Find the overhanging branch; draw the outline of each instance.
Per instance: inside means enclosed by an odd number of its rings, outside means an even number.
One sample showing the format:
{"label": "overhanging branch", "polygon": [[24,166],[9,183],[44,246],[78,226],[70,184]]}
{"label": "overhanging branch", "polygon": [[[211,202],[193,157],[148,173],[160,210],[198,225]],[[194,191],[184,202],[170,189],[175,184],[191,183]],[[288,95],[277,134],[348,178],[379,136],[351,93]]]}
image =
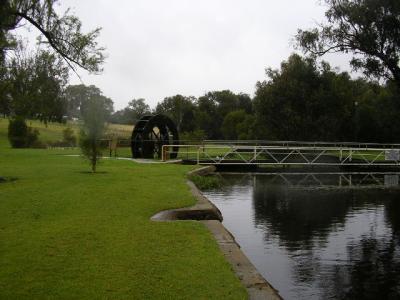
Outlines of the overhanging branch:
{"label": "overhanging branch", "polygon": [[47,31],[38,23],[32,18],[27,15],[27,14],[19,12],[15,12],[15,15],[19,17],[23,18],[26,20],[39,30],[45,37],[49,43],[52,48],[66,61],[68,65],[79,78],[81,79],[75,68],[71,63],[71,62],[86,70],[87,68],[80,63],[76,60],[72,58],[58,47],[58,46],[54,40],[51,33]]}

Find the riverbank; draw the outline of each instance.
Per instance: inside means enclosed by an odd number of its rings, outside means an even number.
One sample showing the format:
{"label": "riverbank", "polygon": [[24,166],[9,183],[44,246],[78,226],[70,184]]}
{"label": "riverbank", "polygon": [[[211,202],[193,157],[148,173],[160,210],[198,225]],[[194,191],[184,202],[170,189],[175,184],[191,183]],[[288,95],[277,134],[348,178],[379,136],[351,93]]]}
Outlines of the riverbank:
{"label": "riverbank", "polygon": [[[163,211],[159,212],[151,218],[154,221],[173,221],[185,219],[191,219],[198,220],[206,226],[213,235],[226,259],[231,265],[237,276],[246,288],[250,300],[266,299],[273,300],[278,300],[282,299],[279,295],[278,291],[274,289],[258,271],[242,251],[239,245],[232,234],[222,225],[223,216],[217,207],[205,197],[197,187],[191,181],[187,181],[192,193],[197,199],[196,204],[190,207],[181,208]],[[195,176],[206,176],[214,172],[216,168],[212,166],[207,166],[190,171],[187,177],[192,178]]]}

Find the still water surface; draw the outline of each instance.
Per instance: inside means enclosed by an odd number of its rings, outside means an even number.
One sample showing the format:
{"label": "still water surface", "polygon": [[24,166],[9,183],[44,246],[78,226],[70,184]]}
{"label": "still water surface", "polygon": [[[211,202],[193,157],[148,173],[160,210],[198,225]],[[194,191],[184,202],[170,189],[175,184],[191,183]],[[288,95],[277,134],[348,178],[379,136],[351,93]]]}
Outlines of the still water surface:
{"label": "still water surface", "polygon": [[205,195],[221,210],[224,218],[223,224],[233,234],[245,253],[261,273],[279,292],[284,299],[400,299],[400,190],[398,174],[285,174],[232,175],[222,174],[224,185],[221,189],[204,191]]}

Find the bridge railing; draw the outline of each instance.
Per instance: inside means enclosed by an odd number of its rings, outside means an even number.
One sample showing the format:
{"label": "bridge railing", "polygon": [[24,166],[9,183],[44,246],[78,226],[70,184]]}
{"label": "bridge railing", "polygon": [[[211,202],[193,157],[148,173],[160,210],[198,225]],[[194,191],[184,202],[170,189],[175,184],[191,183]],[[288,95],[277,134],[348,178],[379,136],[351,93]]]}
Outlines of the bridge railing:
{"label": "bridge railing", "polygon": [[367,148],[392,149],[400,149],[400,144],[390,143],[369,143],[347,142],[338,142],[304,141],[282,141],[260,140],[205,140],[201,143],[211,145],[234,145],[267,146],[281,146],[285,147],[294,146],[292,147],[299,146],[326,147],[341,147],[360,148],[369,149]]}
{"label": "bridge railing", "polygon": [[162,148],[162,157],[164,161],[168,159],[170,153],[175,149],[179,149],[178,158],[200,164],[226,164],[235,165],[239,164],[276,165],[353,165],[400,165],[400,145],[388,144],[357,144],[337,145],[321,143],[315,143],[303,145],[299,143],[293,144],[283,144],[275,143],[271,145],[213,144],[204,144],[198,145],[164,145]]}

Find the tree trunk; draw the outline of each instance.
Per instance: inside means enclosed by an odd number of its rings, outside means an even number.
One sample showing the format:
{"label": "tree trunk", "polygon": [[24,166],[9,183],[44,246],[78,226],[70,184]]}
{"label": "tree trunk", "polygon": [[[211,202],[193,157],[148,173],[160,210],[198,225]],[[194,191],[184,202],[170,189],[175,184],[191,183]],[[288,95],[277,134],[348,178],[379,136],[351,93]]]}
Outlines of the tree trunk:
{"label": "tree trunk", "polygon": [[400,67],[392,64],[393,65],[389,65],[388,67],[391,72],[393,76],[394,81],[397,87],[399,92],[400,92]]}
{"label": "tree trunk", "polygon": [[96,147],[97,149],[96,141],[94,141],[96,140],[92,141],[92,151],[91,155],[92,155],[91,159],[92,171],[94,174],[96,171],[97,155]]}

